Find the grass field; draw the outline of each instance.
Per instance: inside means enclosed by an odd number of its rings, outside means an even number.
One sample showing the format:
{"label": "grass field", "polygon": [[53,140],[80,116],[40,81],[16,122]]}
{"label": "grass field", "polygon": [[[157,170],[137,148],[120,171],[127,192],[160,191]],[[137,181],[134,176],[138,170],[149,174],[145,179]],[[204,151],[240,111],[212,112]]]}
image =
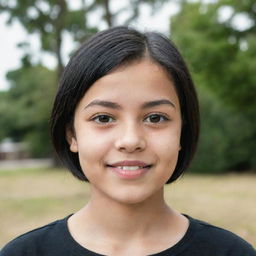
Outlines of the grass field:
{"label": "grass field", "polygon": [[[73,178],[68,172],[50,169],[46,170],[40,169],[35,170],[29,169],[24,170],[16,170],[0,171],[0,248],[8,241],[18,235],[34,228],[45,224],[57,219],[62,218],[82,207],[88,199],[89,195],[89,186]],[[166,186],[166,199],[170,205],[177,209],[181,212],[206,221],[218,226],[228,229],[242,237],[256,247],[256,175],[249,174],[245,175],[230,174],[217,176],[209,175],[189,175],[185,176],[174,184]]]}

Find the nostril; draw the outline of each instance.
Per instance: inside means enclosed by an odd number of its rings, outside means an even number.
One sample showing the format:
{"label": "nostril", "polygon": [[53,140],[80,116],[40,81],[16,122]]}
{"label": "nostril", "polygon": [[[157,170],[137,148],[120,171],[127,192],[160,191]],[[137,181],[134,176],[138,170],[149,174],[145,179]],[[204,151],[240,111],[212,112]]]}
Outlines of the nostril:
{"label": "nostril", "polygon": [[119,139],[118,137],[115,144],[117,150],[130,153],[136,151],[140,151],[144,149],[146,145],[146,142],[142,133],[140,132],[139,127],[130,127],[130,125],[127,125],[121,132]]}

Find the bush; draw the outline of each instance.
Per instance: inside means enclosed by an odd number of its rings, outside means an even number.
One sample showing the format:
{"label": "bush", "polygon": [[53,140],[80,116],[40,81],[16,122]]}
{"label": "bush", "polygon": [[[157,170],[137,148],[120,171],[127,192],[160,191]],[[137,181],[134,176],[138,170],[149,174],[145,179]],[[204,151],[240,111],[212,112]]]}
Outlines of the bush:
{"label": "bush", "polygon": [[205,90],[199,90],[199,98],[201,110],[201,133],[199,141],[198,150],[197,154],[190,168],[192,172],[209,173],[218,173],[233,170],[241,171],[246,169],[253,168],[252,155],[252,151],[255,146],[253,142],[254,130],[253,124],[246,114],[233,110],[222,104],[220,102],[214,95]]}

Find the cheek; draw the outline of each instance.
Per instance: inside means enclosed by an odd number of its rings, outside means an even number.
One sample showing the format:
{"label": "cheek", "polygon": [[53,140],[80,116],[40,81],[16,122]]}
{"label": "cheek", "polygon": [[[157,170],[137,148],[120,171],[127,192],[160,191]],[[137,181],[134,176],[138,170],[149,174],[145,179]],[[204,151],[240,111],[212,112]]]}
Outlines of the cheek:
{"label": "cheek", "polygon": [[176,165],[180,149],[180,130],[179,128],[164,132],[160,137],[159,134],[155,136],[151,136],[150,138],[150,142],[151,146],[155,151],[158,156],[159,160],[165,165],[171,166]]}
{"label": "cheek", "polygon": [[179,151],[180,146],[180,142],[181,130],[180,125],[175,125],[174,127],[170,127],[170,129],[167,129],[159,134],[160,133],[151,134],[150,139],[152,144],[153,143],[154,143],[156,147],[160,150],[164,152],[172,152]]}
{"label": "cheek", "polygon": [[92,166],[94,167],[99,164],[102,164],[104,160],[104,157],[108,151],[111,143],[111,138],[108,136],[103,136],[91,131],[90,129],[83,129],[83,132],[77,132],[77,141],[78,153],[81,166],[84,171],[92,168]]}

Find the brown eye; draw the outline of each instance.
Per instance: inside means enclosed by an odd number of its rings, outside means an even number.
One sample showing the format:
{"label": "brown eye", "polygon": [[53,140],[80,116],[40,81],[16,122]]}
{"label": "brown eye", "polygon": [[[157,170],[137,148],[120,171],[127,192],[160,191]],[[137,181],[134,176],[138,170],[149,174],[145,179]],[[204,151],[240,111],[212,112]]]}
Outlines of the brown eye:
{"label": "brown eye", "polygon": [[103,124],[110,123],[114,121],[115,120],[111,117],[107,115],[99,115],[95,117],[91,120],[93,120],[98,123]]}
{"label": "brown eye", "polygon": [[160,123],[168,120],[168,118],[162,115],[158,114],[153,114],[149,115],[146,119],[145,118],[146,122],[155,123]]}

